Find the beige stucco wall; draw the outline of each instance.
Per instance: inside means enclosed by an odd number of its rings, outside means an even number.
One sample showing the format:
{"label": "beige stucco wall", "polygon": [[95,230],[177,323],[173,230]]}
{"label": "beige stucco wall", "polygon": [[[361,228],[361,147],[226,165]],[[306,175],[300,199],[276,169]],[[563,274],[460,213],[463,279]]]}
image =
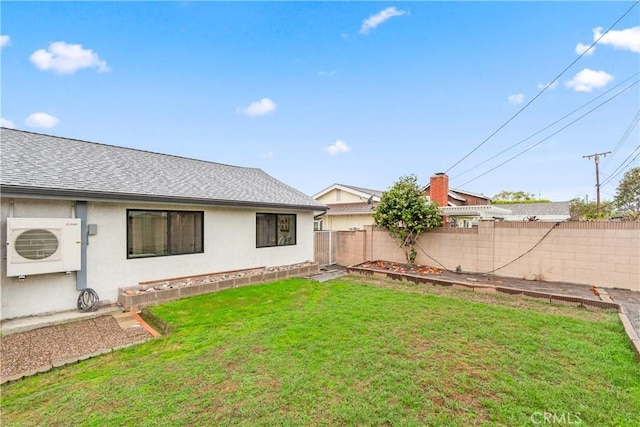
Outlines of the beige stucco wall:
{"label": "beige stucco wall", "polygon": [[[97,224],[98,234],[90,237],[87,249],[87,285],[99,294],[101,301],[116,303],[118,287],[131,286],[143,281],[262,266],[288,265],[313,260],[313,212],[268,209],[216,208],[199,206],[88,202],[88,224]],[[127,259],[126,229],[127,225],[126,209],[167,209],[204,211],[204,253],[150,258]],[[6,218],[10,213],[9,200],[3,199],[1,204],[2,222],[2,267],[1,306],[0,319],[75,309],[77,304],[76,273],[69,277],[61,273],[55,273],[29,276],[22,282],[6,276]],[[297,213],[297,245],[256,249],[255,214],[259,211],[273,213]],[[15,199],[12,204],[14,217],[72,217],[73,201],[54,201]]]}
{"label": "beige stucco wall", "polygon": [[[421,236],[417,249],[416,263],[455,270],[458,265],[463,271],[483,273],[493,272],[497,275],[522,278],[531,274],[540,280],[578,283],[606,287],[615,287],[640,291],[640,222],[564,222],[555,227],[553,223],[508,223],[488,221],[481,221],[478,228],[468,229],[437,229]],[[352,239],[353,243],[339,242],[339,249],[349,248],[349,260],[383,260],[405,262],[404,254],[384,229],[366,227],[365,248],[359,256],[360,240],[346,234],[339,234],[339,239]]]}
{"label": "beige stucco wall", "polygon": [[364,229],[365,226],[373,225],[373,218],[371,214],[365,215],[332,215],[328,214],[323,217],[323,229],[336,231],[341,230]]}
{"label": "beige stucco wall", "polygon": [[356,264],[363,261],[362,253],[365,253],[367,240],[366,241],[367,233],[363,230],[352,231],[337,231],[336,258],[336,264],[346,266]]}
{"label": "beige stucco wall", "polygon": [[334,189],[317,198],[316,200],[322,203],[328,204],[351,203],[357,203],[361,202],[366,201],[366,197],[364,200],[359,196],[345,190]]}

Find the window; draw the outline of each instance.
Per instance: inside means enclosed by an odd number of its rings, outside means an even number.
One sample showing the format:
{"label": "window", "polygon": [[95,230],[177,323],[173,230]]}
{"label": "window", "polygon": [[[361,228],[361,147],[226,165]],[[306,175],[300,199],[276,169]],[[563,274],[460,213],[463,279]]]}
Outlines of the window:
{"label": "window", "polygon": [[197,253],[203,253],[203,212],[134,210],[128,210],[127,239],[127,258],[135,258],[174,255]]}
{"label": "window", "polygon": [[319,220],[314,220],[314,231],[322,231],[323,229],[323,220],[321,219]]}
{"label": "window", "polygon": [[278,214],[256,213],[256,247],[268,247],[294,245],[296,244],[296,215],[292,214]]}

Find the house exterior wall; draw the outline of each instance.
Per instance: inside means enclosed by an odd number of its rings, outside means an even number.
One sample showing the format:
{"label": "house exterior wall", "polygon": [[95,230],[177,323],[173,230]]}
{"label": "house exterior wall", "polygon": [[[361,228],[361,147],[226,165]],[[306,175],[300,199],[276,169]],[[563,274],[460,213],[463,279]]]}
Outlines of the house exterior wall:
{"label": "house exterior wall", "polygon": [[[103,302],[116,303],[118,288],[135,285],[139,282],[160,279],[263,266],[288,265],[313,260],[313,212],[269,209],[227,208],[182,205],[88,202],[88,223],[98,225],[97,235],[88,237],[87,254],[87,286],[95,290]],[[158,257],[127,259],[127,209],[174,210],[204,211],[204,253]],[[77,304],[76,273],[68,277],[63,273],[56,273],[28,276],[22,283],[15,277],[6,278],[6,219],[10,214],[9,200],[3,199],[1,204],[2,222],[2,253],[1,320],[10,318],[75,309]],[[296,245],[275,247],[256,248],[256,212],[273,213],[297,213]],[[69,218],[73,215],[73,201],[58,201],[15,199],[12,203],[13,217]]]}
{"label": "house exterior wall", "polygon": [[[479,226],[471,229],[439,228],[424,234],[418,241],[416,263],[454,270],[459,266],[465,272],[486,273],[496,270],[495,275],[520,278],[533,275],[537,280],[575,283],[640,291],[640,222],[564,222],[559,224],[530,222],[515,223],[480,221]],[[338,239],[351,239],[354,243],[338,242],[339,251],[348,249],[348,262],[354,264],[367,260],[384,260],[398,262],[406,262],[403,252],[385,230],[366,226],[365,248],[361,249],[360,239],[344,233],[338,235]],[[338,253],[338,261],[344,258]]]}
{"label": "house exterior wall", "polygon": [[[32,314],[60,311],[75,307],[78,294],[76,290],[76,274],[67,277],[64,273],[54,273],[31,276],[21,282],[16,277],[6,278],[7,254],[7,219],[12,212],[12,217],[51,218],[72,218],[74,210],[74,203],[67,201],[10,200],[3,197],[0,203],[0,234],[1,238],[0,245],[1,258],[0,319],[12,318]],[[29,306],[29,310],[24,309]]]}
{"label": "house exterior wall", "polygon": [[358,203],[364,201],[359,196],[345,190],[334,189],[317,198],[316,200],[322,203],[327,204],[352,203]]}
{"label": "house exterior wall", "polygon": [[323,217],[323,228],[326,230],[341,230],[362,229],[366,226],[373,225],[373,218],[372,214],[352,215],[330,215],[328,214]]}
{"label": "house exterior wall", "polygon": [[463,193],[462,195],[466,200],[465,202],[461,202],[450,197],[449,196],[449,201],[457,205],[465,206],[488,205],[490,204],[490,201],[486,199]]}

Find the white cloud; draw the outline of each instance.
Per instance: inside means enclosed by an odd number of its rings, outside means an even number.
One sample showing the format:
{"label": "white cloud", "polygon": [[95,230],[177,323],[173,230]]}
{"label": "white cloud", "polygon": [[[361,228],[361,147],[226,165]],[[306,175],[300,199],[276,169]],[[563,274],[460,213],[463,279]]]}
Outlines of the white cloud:
{"label": "white cloud", "polygon": [[[611,30],[597,43],[605,45],[610,45],[617,49],[625,50],[629,50],[633,52],[640,53],[640,26],[634,27],[622,30]],[[593,28],[594,37],[594,41],[602,36],[602,27]]]}
{"label": "white cloud", "polygon": [[592,55],[595,51],[595,45],[593,48],[589,49],[590,45],[583,44],[579,42],[576,46],[575,50],[576,54],[581,55],[584,53],[586,57],[587,56]]}
{"label": "white cloud", "polygon": [[57,125],[60,121],[57,117],[50,115],[46,113],[39,112],[29,115],[25,121],[25,125],[36,128],[51,128]]}
{"label": "white cloud", "polygon": [[351,148],[341,140],[337,140],[334,144],[329,146],[324,149],[328,154],[332,155],[336,155],[340,153],[347,152],[351,150]]}
{"label": "white cloud", "polygon": [[524,99],[524,94],[520,93],[519,94],[515,94],[508,96],[508,102],[514,105],[517,105],[522,103]]}
{"label": "white cloud", "polygon": [[34,52],[30,57],[31,62],[38,68],[45,71],[50,70],[63,74],[73,74],[78,70],[84,68],[97,68],[98,72],[106,72],[110,71],[107,65],[106,61],[100,59],[97,53],[95,53],[90,49],[85,49],[79,44],[70,44],[61,41],[51,43],[47,50],[41,49]]}
{"label": "white cloud", "polygon": [[557,80],[550,84],[548,83],[539,83],[536,87],[540,90],[547,88],[548,89],[553,89],[557,88],[558,84],[558,82]]}
{"label": "white cloud", "polygon": [[13,122],[7,119],[0,117],[0,126],[7,128],[15,128],[15,126]]}
{"label": "white cloud", "polygon": [[329,71],[320,71],[318,72],[318,76],[332,76],[337,74],[337,72],[336,70],[333,70]]}
{"label": "white cloud", "polygon": [[0,48],[4,47],[8,45],[9,45],[10,39],[11,38],[7,35],[0,35]]}
{"label": "white cloud", "polygon": [[371,16],[364,21],[360,30],[360,34],[367,34],[370,30],[375,28],[389,19],[396,16],[401,16],[407,13],[407,11],[399,10],[395,7],[389,7],[376,14]]}
{"label": "white cloud", "polygon": [[251,117],[264,115],[276,110],[276,105],[271,99],[267,98],[262,98],[261,100],[251,103],[248,107],[244,108],[237,107],[237,112]]}
{"label": "white cloud", "polygon": [[572,80],[566,82],[565,85],[573,89],[578,92],[590,92],[594,89],[603,87],[613,80],[614,77],[604,71],[596,71],[586,68],[574,75]]}

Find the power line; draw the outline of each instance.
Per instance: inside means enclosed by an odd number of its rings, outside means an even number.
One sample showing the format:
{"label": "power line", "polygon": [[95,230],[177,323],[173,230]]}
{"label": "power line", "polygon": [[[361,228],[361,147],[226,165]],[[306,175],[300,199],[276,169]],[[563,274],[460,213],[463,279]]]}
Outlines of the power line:
{"label": "power line", "polygon": [[467,158],[476,151],[518,116],[536,100],[554,83],[588,52],[626,16],[639,2],[636,0],[610,27],[584,51],[562,71],[533,98],[496,130],[492,133],[473,149],[450,167],[444,172],[447,173],[456,166]]}
{"label": "power line", "polygon": [[[613,151],[613,156],[620,147],[624,144],[640,121],[640,109],[638,111],[625,131]],[[611,174],[604,179],[602,185],[606,185],[629,166],[630,166],[633,162],[638,156],[630,160],[628,164],[625,167],[625,163],[634,155],[636,151],[640,150],[640,146],[638,146]]]}
{"label": "power line", "polygon": [[622,146],[626,141],[630,135],[633,130],[637,125],[640,120],[640,109],[639,109],[624,133],[621,137],[613,151],[614,156],[615,154]]}
{"label": "power line", "polygon": [[631,79],[637,76],[640,72],[637,72],[615,86],[574,110],[564,116],[524,139],[514,144],[484,161],[475,165],[475,166],[469,168],[452,178],[455,179],[483,165],[516,147],[531,139],[539,134],[555,125],[599,99],[613,91]]}
{"label": "power line", "polygon": [[[640,157],[640,144],[634,150],[619,166],[614,172],[605,179],[602,185],[606,185],[607,184],[627,168],[637,159]],[[630,161],[629,159],[635,154],[635,156]]]}
{"label": "power line", "polygon": [[575,123],[611,101],[638,83],[640,80],[637,80],[631,84],[600,104],[585,113],[567,124],[555,132],[546,137],[522,151],[499,164],[483,173],[459,185],[461,187],[493,171],[514,159],[527,152],[564,130]]}

